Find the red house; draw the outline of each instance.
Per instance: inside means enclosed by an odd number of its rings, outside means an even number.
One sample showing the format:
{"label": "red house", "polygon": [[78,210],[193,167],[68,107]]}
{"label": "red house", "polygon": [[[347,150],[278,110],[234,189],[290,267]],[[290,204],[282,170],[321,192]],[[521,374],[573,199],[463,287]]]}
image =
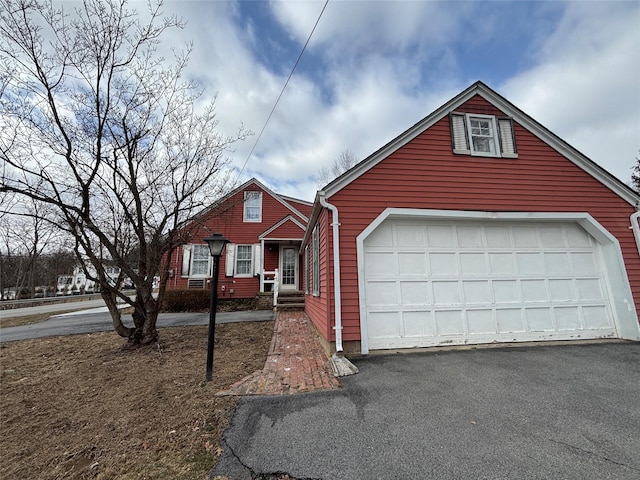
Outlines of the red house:
{"label": "red house", "polygon": [[324,338],[337,351],[368,353],[372,350],[503,342],[612,338],[640,340],[637,312],[640,295],[640,257],[634,233],[639,232],[635,217],[640,196],[480,81],[471,86],[335,180],[317,194],[302,244],[306,312]]}
{"label": "red house", "polygon": [[278,283],[281,290],[299,290],[301,282],[300,266],[298,254],[311,209],[311,203],[277,194],[267,188],[254,178],[234,190],[189,222],[186,228],[191,232],[191,242],[177,249],[170,260],[169,267],[173,273],[167,282],[167,289],[208,289],[212,270],[212,261],[207,244],[202,240],[216,232],[222,233],[229,241],[220,262],[218,292],[219,298],[254,298],[258,292],[272,291],[276,269],[278,273]]}

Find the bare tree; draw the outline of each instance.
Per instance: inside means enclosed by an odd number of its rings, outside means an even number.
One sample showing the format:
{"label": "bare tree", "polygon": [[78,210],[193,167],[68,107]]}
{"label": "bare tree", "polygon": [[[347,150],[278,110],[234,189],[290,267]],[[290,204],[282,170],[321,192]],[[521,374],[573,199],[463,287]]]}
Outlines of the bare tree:
{"label": "bare tree", "polygon": [[632,187],[637,191],[635,192],[640,192],[640,152],[639,150],[635,165],[632,168],[631,181]]}
{"label": "bare tree", "polygon": [[0,216],[0,290],[4,290],[6,286],[14,287],[18,298],[33,298],[35,287],[43,277],[41,273],[42,263],[40,259],[44,252],[53,248],[60,248],[65,247],[65,238],[58,231],[51,219],[52,208],[45,204],[28,199],[19,206],[13,204],[15,214]]}
{"label": "bare tree", "polygon": [[[199,86],[184,78],[190,50],[181,53],[173,50],[169,61],[160,53],[160,38],[166,30],[184,26],[176,17],[163,17],[160,4],[149,3],[149,11],[143,16],[127,9],[127,0],[86,0],[70,14],[42,0],[0,0],[0,157],[5,164],[0,181],[0,192],[10,192],[53,207],[58,226],[75,238],[75,253],[85,266],[85,274],[100,285],[102,296],[111,314],[115,331],[134,344],[148,344],[157,340],[156,322],[168,275],[167,258],[179,244],[189,240],[179,226],[228,188],[227,148],[247,135],[241,129],[232,138],[218,134],[215,101],[205,102]],[[134,285],[135,297],[130,298],[108,280],[105,261],[118,266]],[[134,329],[124,326],[117,303],[119,299],[134,307]],[[158,296],[153,295],[154,276],[161,278]]]}
{"label": "bare tree", "polygon": [[341,175],[352,167],[357,163],[357,159],[353,152],[348,149],[346,149],[336,158],[330,167],[321,167],[318,171],[318,188],[321,188],[326,185],[334,179]]}

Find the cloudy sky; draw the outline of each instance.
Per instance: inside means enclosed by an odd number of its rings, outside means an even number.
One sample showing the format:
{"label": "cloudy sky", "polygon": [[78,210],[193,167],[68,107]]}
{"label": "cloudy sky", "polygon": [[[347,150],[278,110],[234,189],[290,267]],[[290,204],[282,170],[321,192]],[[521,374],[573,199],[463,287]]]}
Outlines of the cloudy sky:
{"label": "cloudy sky", "polygon": [[282,194],[313,200],[318,168],[330,164],[347,148],[362,160],[478,79],[485,83],[617,177],[627,183],[640,146],[640,3],[636,1],[506,2],[330,1],[288,86],[257,144],[256,140],[324,6],[325,1],[170,1],[165,4],[167,13],[177,13],[188,23],[184,30],[172,32],[164,40],[176,46],[192,40],[194,49],[189,72],[203,83],[209,95],[217,94],[217,110],[222,130],[231,133],[241,124],[256,134],[237,146],[231,158],[243,181],[253,176]]}

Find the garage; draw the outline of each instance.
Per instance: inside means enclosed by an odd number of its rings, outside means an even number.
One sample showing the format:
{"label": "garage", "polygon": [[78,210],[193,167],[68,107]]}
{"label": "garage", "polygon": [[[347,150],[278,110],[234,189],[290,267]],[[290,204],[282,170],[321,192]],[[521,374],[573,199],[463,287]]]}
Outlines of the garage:
{"label": "garage", "polygon": [[601,226],[587,215],[582,218],[569,218],[561,214],[492,214],[461,212],[453,217],[449,214],[388,211],[359,236],[359,273],[361,316],[364,349],[369,350],[486,343],[605,338],[618,337],[612,289],[626,278],[611,278],[622,275],[620,269],[607,267],[609,256],[619,247],[612,243]]}

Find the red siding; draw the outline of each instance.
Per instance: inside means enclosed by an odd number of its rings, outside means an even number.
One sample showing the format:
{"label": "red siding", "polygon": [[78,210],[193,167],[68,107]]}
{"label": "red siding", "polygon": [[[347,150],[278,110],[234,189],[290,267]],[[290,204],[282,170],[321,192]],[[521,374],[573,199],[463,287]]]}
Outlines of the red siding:
{"label": "red siding", "polygon": [[[206,217],[195,221],[188,227],[192,239],[189,243],[205,243],[202,239],[216,232],[222,233],[233,244],[247,245],[260,243],[258,236],[288,215],[293,214],[291,210],[256,184],[252,183],[242,190],[237,192],[224,201],[220,206],[208,213]],[[226,254],[220,258],[219,277],[219,298],[252,298],[259,292],[259,277],[237,278],[225,276]],[[243,222],[244,191],[262,191],[262,217],[261,222]],[[187,289],[188,278],[180,276],[182,264],[182,249],[179,248],[173,258],[171,264],[175,276],[167,281],[167,289]],[[273,255],[265,253],[265,266],[267,270],[277,268],[278,260],[278,249],[275,248]],[[282,226],[289,232],[293,231],[287,225],[292,224],[296,230],[294,238],[301,238],[303,235],[299,227],[289,222]]]}
{"label": "red siding", "polygon": [[304,236],[304,230],[302,229],[291,220],[287,220],[286,222],[267,235],[266,239],[296,239],[301,240]]}
{"label": "red siding", "polygon": [[[329,275],[333,276],[333,270],[331,260],[333,254],[328,252],[331,247],[331,236],[330,221],[328,213],[325,209],[321,213],[317,221],[320,226],[320,296],[313,296],[311,291],[305,297],[305,311],[316,326],[319,332],[326,338],[330,340],[334,338],[333,334],[332,325],[330,321],[333,317],[331,310],[333,307],[332,297],[333,299],[332,290],[333,282],[329,281]],[[310,239],[308,243],[310,250],[312,247],[312,243]],[[315,226],[309,226],[310,230]],[[302,250],[304,253],[304,244]]]}
{"label": "red siding", "polygon": [[[628,217],[636,210],[609,189],[519,125],[514,125],[518,154],[518,159],[476,157],[452,154],[449,118],[445,117],[330,198],[329,201],[338,207],[340,216],[340,253],[344,340],[359,340],[359,304],[356,247],[356,236],[387,207],[485,211],[578,212],[588,212],[617,238],[620,242],[637,308],[640,311],[640,260]],[[476,96],[456,111],[504,115],[480,97]]]}

